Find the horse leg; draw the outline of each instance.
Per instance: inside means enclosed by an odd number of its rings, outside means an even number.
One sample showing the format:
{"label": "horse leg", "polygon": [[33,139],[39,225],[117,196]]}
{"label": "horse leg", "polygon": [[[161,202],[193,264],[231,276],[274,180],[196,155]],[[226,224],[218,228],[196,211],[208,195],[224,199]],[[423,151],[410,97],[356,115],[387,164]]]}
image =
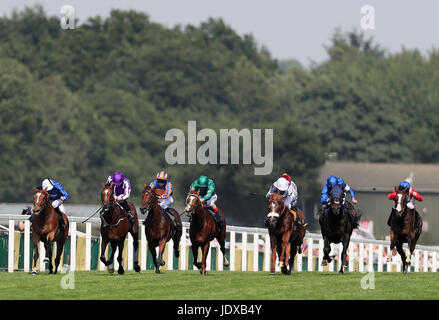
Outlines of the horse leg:
{"label": "horse leg", "polygon": [[55,269],[54,274],[56,274],[60,263],[60,259],[63,251],[65,240],[66,239],[55,242],[57,243],[57,247],[55,261]]}
{"label": "horse leg", "polygon": [[408,267],[406,261],[406,256],[405,252],[403,248],[403,243],[401,242],[397,242],[396,244],[396,248],[401,257],[401,259],[403,263],[403,271],[402,269],[403,274],[407,274],[407,271]]}
{"label": "horse leg", "polygon": [[172,239],[174,244],[174,254],[176,258],[179,258],[180,253],[179,248],[180,240],[182,235],[182,231],[181,230],[177,230],[174,235]]}
{"label": "horse leg", "polygon": [[225,239],[225,231],[223,232],[221,232],[220,236],[217,237],[216,239],[217,239],[220,246],[220,249],[223,255],[223,265],[227,267],[228,265],[229,267],[229,262],[226,257]]}
{"label": "horse leg", "polygon": [[36,268],[37,261],[39,257],[39,241],[40,237],[35,234],[33,234],[33,247],[34,251],[33,258],[33,262],[32,275],[36,275],[37,273],[37,266]]}
{"label": "horse leg", "polygon": [[130,232],[133,238],[134,257],[134,269],[136,272],[140,272],[140,268],[138,260],[138,250],[139,246],[138,237],[138,232],[130,231],[132,232]]}
{"label": "horse leg", "polygon": [[201,265],[198,261],[198,251],[199,245],[197,244],[192,244],[192,250],[194,262],[193,260],[194,267],[195,266],[199,269],[201,269]]}
{"label": "horse leg", "polygon": [[51,245],[51,241],[46,239],[43,243],[44,243],[44,247],[45,249],[46,255],[43,260],[43,263],[48,263],[49,265],[49,274],[51,274],[53,273],[53,269],[52,260],[51,262],[52,255],[51,250],[52,252]]}
{"label": "horse leg", "polygon": [[123,239],[119,241],[118,245],[117,245],[119,250],[118,255],[118,256],[117,260],[119,264],[118,273],[119,274],[121,275],[124,274],[124,269],[122,264],[123,256],[124,243],[124,239]]}
{"label": "horse leg", "polygon": [[106,248],[108,243],[108,239],[107,239],[103,237],[102,236],[101,249],[100,261],[106,265],[104,266],[108,266],[105,255]]}
{"label": "horse leg", "polygon": [[159,266],[157,262],[157,254],[155,249],[156,247],[156,245],[154,245],[150,242],[148,242],[148,247],[150,252],[152,256],[153,262],[156,269],[156,273],[160,273]]}
{"label": "horse leg", "polygon": [[204,276],[206,273],[206,262],[208,254],[210,247],[210,242],[208,242],[204,245],[202,255],[201,269],[200,273]]}
{"label": "horse leg", "polygon": [[285,232],[283,236],[282,237],[282,249],[281,254],[279,260],[279,267],[283,268],[283,267],[287,265],[288,263],[287,261],[288,257],[286,253],[290,238],[291,234],[291,232]]}
{"label": "horse leg", "polygon": [[295,256],[298,251],[298,247],[297,245],[293,243],[294,244],[290,244],[291,248],[289,263],[288,275],[291,275],[292,269],[294,264]]}
{"label": "horse leg", "polygon": [[392,251],[394,250],[396,242],[396,237],[392,229],[391,230],[391,234],[390,249],[388,253],[388,256],[386,260],[387,262],[391,262],[392,260]]}
{"label": "horse leg", "polygon": [[346,235],[342,242],[343,246],[341,257],[339,274],[343,274],[344,272],[344,267],[348,265],[347,260],[347,250],[349,245],[350,239],[350,237]]}
{"label": "horse leg", "polygon": [[411,264],[411,256],[413,252],[414,248],[413,244],[414,240],[414,233],[413,233],[409,235],[407,239],[408,241],[408,253],[406,258],[406,262],[408,266],[409,268]]}
{"label": "horse leg", "polygon": [[106,264],[108,267],[108,272],[112,274],[113,272],[114,274],[114,257],[117,246],[116,242],[112,241],[110,241],[111,248],[112,250],[110,258],[107,262]]}
{"label": "horse leg", "polygon": [[160,266],[164,266],[165,264],[165,262],[163,258],[163,254],[166,246],[166,238],[164,238],[159,241],[159,248],[158,263]]}
{"label": "horse leg", "polygon": [[324,266],[326,266],[329,262],[330,264],[332,260],[329,256],[330,250],[331,252],[331,247],[330,245],[331,243],[327,237],[324,237],[324,247],[323,251],[324,253],[323,260],[321,265]]}

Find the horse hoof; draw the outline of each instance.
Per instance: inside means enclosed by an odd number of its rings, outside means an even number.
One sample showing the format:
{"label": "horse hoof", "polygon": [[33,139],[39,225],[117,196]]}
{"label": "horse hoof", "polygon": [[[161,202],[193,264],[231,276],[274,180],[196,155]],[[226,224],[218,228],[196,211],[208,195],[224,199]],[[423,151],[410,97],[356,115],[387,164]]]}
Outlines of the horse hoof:
{"label": "horse hoof", "polygon": [[135,272],[140,272],[140,268],[141,269],[139,265],[137,263],[134,267]]}
{"label": "horse hoof", "polygon": [[343,269],[342,271],[341,269],[339,272],[340,275],[343,275],[344,273]]}
{"label": "horse hoof", "polygon": [[123,268],[119,268],[118,270],[118,274],[120,275],[124,274],[124,269]]}
{"label": "horse hoof", "polygon": [[179,251],[175,251],[175,257],[178,258],[179,258],[180,254],[179,255]]}
{"label": "horse hoof", "polygon": [[49,259],[48,258],[44,258],[43,261],[43,263],[48,263],[49,261]]}
{"label": "horse hoof", "polygon": [[37,272],[34,271],[30,274],[34,276],[37,275]]}
{"label": "horse hoof", "polygon": [[227,263],[224,263],[224,266],[228,267],[230,265],[228,261]]}
{"label": "horse hoof", "polygon": [[321,266],[327,266],[327,261],[325,260],[323,260],[321,264]]}
{"label": "horse hoof", "polygon": [[386,260],[386,262],[391,262],[392,260],[391,256],[390,258],[389,256]]}
{"label": "horse hoof", "polygon": [[108,272],[111,274],[113,274],[115,270],[114,269],[113,267],[112,269],[108,269]]}
{"label": "horse hoof", "polygon": [[271,272],[270,271],[269,276],[274,276],[275,274],[275,272]]}
{"label": "horse hoof", "polygon": [[155,273],[159,274],[160,272],[160,270],[158,269],[156,269]]}
{"label": "horse hoof", "polygon": [[160,263],[160,266],[164,266],[165,265],[165,261],[163,259]]}

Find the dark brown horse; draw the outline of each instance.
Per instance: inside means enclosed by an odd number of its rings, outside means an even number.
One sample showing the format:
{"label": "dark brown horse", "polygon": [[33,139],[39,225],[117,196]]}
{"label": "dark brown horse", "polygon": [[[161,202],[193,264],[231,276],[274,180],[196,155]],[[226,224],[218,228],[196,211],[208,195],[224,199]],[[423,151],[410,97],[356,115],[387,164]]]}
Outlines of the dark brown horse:
{"label": "dark brown horse", "polygon": [[[422,231],[423,222],[421,217],[419,214],[419,223],[415,231],[414,209],[409,209],[407,205],[410,197],[408,188],[398,189],[398,190],[394,187],[396,194],[393,200],[395,205],[395,209],[390,224],[391,241],[389,254],[386,262],[392,261],[392,252],[396,245],[396,248],[401,257],[403,264],[403,273],[406,274],[411,263],[411,256],[415,248],[418,239]],[[407,257],[403,249],[403,243],[408,243],[408,247],[409,251]]]}
{"label": "dark brown horse", "polygon": [[[170,217],[160,206],[159,203],[158,196],[152,187],[144,185],[144,190],[142,194],[142,204],[140,209],[142,214],[148,213],[147,217],[144,222],[145,226],[145,232],[148,243],[148,247],[151,253],[156,270],[156,273],[160,273],[160,266],[164,266],[163,254],[167,242],[172,238],[174,245],[174,253],[177,258],[179,257],[179,245],[182,232],[181,228],[177,229],[174,227]],[[181,227],[181,219],[176,209],[170,208],[174,217],[178,222]],[[158,245],[159,251],[157,257],[156,248]]]}
{"label": "dark brown horse", "polygon": [[[199,197],[199,191],[191,191],[186,199],[186,206],[184,212],[190,216],[191,220],[189,232],[192,248],[194,262],[193,263],[200,271],[202,275],[206,275],[206,260],[210,247],[210,243],[215,237],[220,245],[220,249],[223,255],[224,266],[228,266],[229,263],[226,257],[225,247],[226,227],[226,221],[221,209],[218,209],[222,219],[222,227],[220,231],[213,215],[204,207]],[[202,261],[198,263],[198,250],[201,246],[202,252]]]}
{"label": "dark brown horse", "polygon": [[[122,264],[122,256],[124,245],[124,241],[129,231],[133,238],[134,256],[134,270],[139,273],[140,267],[138,263],[138,230],[139,230],[137,214],[135,206],[132,203],[128,202],[135,220],[132,225],[129,222],[127,213],[123,209],[121,205],[114,199],[112,186],[106,186],[103,182],[102,184],[103,188],[101,194],[101,199],[103,208],[103,212],[101,214],[101,226],[100,230],[102,238],[100,259],[108,268],[109,273],[114,273],[114,256],[117,247],[119,251],[119,254],[117,260],[119,264],[118,273],[121,274],[125,273]],[[106,260],[105,253],[108,242],[110,243],[112,250],[109,260]]]}
{"label": "dark brown horse", "polygon": [[[49,274],[57,273],[60,260],[69,231],[69,221],[66,215],[62,213],[62,217],[64,220],[64,229],[63,233],[59,228],[59,216],[53,207],[49,198],[49,194],[45,189],[41,190],[34,187],[33,207],[32,226],[32,236],[34,252],[32,274],[37,274],[36,263],[39,256],[39,241],[43,242],[45,248],[46,256],[43,261],[44,262],[49,263]],[[53,273],[52,256],[52,243],[56,241],[56,246],[57,250],[55,260],[55,270]]]}
{"label": "dark brown horse", "polygon": [[344,267],[348,266],[347,257],[347,251],[353,230],[353,222],[349,216],[347,205],[352,210],[356,220],[359,220],[359,215],[352,205],[346,201],[344,205],[345,195],[342,189],[338,186],[334,186],[330,192],[330,204],[326,213],[323,212],[319,220],[322,235],[324,242],[324,248],[323,250],[324,254],[322,264],[320,265],[325,266],[332,261],[329,255],[331,251],[331,243],[342,243],[343,249],[342,249],[339,273],[344,274]]}
{"label": "dark brown horse", "polygon": [[[272,254],[271,275],[275,275],[276,252],[279,258],[279,265],[283,274],[291,275],[291,273],[297,251],[301,252],[301,247],[306,231],[306,227],[297,228],[295,224],[295,218],[288,208],[285,204],[282,195],[274,193],[270,195],[268,207],[268,227]],[[304,220],[304,213],[298,208],[296,213]]]}

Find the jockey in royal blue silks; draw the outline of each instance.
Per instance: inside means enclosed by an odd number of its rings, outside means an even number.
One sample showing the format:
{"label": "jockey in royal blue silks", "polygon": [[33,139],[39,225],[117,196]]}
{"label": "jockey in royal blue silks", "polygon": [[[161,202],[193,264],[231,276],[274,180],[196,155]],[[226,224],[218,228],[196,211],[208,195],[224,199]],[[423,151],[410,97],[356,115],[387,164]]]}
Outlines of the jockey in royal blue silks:
{"label": "jockey in royal blue silks", "polygon": [[347,210],[351,218],[353,224],[353,228],[358,228],[358,223],[356,218],[353,214],[352,210],[353,208],[351,204],[347,205],[345,203],[346,193],[349,192],[353,203],[356,204],[358,203],[353,188],[346,184],[342,178],[332,175],[328,177],[328,178],[325,184],[322,189],[321,195],[321,199],[320,201],[322,205],[321,215],[324,216],[327,212],[329,207],[330,201],[330,192],[334,186],[339,186],[344,193],[343,204]]}
{"label": "jockey in royal blue silks", "polygon": [[[66,214],[65,208],[63,202],[69,200],[70,196],[64,189],[60,183],[52,179],[47,178],[42,181],[41,189],[48,191],[52,207],[54,207],[56,212],[62,217],[62,213]],[[59,219],[60,225],[60,229],[64,231],[64,219]]]}

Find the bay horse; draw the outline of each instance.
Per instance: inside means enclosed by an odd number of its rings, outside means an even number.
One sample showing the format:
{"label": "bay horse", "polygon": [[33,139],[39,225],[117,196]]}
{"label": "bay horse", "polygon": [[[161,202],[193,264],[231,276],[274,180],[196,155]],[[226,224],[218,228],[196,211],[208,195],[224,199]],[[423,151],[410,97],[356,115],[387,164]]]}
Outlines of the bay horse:
{"label": "bay horse", "polygon": [[[101,214],[101,224],[100,231],[102,238],[100,259],[108,268],[109,273],[114,273],[114,256],[117,247],[119,251],[117,260],[119,264],[118,273],[123,275],[124,269],[122,265],[122,255],[124,246],[124,242],[128,232],[133,236],[134,259],[134,269],[136,272],[140,272],[140,267],[138,263],[138,230],[139,230],[137,214],[135,206],[130,202],[128,202],[135,220],[131,226],[127,214],[114,198],[112,185],[108,186],[102,183],[103,188],[101,192],[101,198],[103,210]],[[106,260],[105,253],[108,243],[110,243],[112,251],[109,260]]]}
{"label": "bay horse", "polygon": [[[34,252],[32,274],[37,275],[36,263],[39,256],[39,241],[43,242],[45,248],[46,256],[42,261],[49,264],[49,274],[55,273],[56,275],[65,243],[69,233],[69,221],[66,215],[62,212],[62,219],[64,219],[64,231],[61,231],[59,227],[59,216],[55,208],[51,205],[50,196],[47,190],[34,187],[32,223],[32,236]],[[56,242],[55,270],[53,272],[52,255],[52,242]]]}
{"label": "bay horse", "polygon": [[[220,249],[223,255],[223,260],[224,266],[229,266],[229,263],[226,257],[225,245],[226,231],[226,221],[222,211],[219,207],[218,209],[222,220],[222,227],[220,231],[213,214],[208,211],[210,210],[205,208],[199,197],[199,191],[191,190],[186,199],[186,205],[183,213],[189,215],[191,218],[189,233],[192,246],[193,259],[193,263],[200,271],[203,276],[206,274],[206,261],[210,246],[210,241],[216,238],[220,246]],[[202,261],[198,263],[198,250],[201,246],[202,252]],[[232,251],[235,248],[231,248]]]}
{"label": "bay horse", "polygon": [[325,266],[333,260],[329,256],[331,249],[331,243],[342,243],[343,247],[341,257],[339,273],[344,274],[344,267],[348,266],[347,257],[347,251],[353,230],[353,224],[346,207],[348,204],[353,211],[354,209],[355,219],[358,219],[358,214],[352,205],[346,201],[346,204],[343,203],[345,199],[345,194],[339,186],[334,186],[330,192],[330,199],[329,208],[326,214],[322,214],[319,219],[319,222],[321,227],[321,231],[324,242],[324,248],[323,250],[324,254],[322,264],[320,265]]}
{"label": "bay horse", "polygon": [[[411,256],[415,248],[418,239],[422,232],[423,221],[421,216],[419,214],[419,224],[415,231],[415,209],[409,209],[407,205],[409,201],[409,188],[398,188],[398,191],[395,185],[394,190],[397,193],[393,200],[395,205],[395,209],[390,224],[390,231],[391,237],[389,254],[387,258],[387,262],[392,261],[392,252],[396,245],[396,248],[401,257],[403,264],[403,273],[407,274],[409,268],[411,263]],[[408,244],[409,253],[406,255],[402,247],[404,242]]]}
{"label": "bay horse", "polygon": [[[269,213],[267,215],[268,219],[268,229],[270,238],[270,242],[272,254],[271,258],[272,262],[270,275],[275,275],[276,252],[279,258],[279,265],[283,274],[290,275],[293,267],[295,256],[297,252],[301,253],[301,247],[306,231],[306,227],[296,228],[294,217],[284,202],[283,196],[272,192],[269,199],[268,208]],[[304,215],[302,211],[297,208],[297,213],[304,221]]]}
{"label": "bay horse", "polygon": [[[164,266],[163,254],[167,242],[172,238],[174,245],[174,253],[177,258],[179,257],[179,245],[182,234],[182,229],[175,229],[169,216],[159,204],[159,195],[156,194],[155,189],[145,184],[142,196],[142,202],[140,210],[142,214],[148,213],[147,217],[144,222],[145,226],[145,233],[148,243],[148,248],[151,253],[156,270],[155,273],[160,273],[160,266]],[[179,214],[175,209],[170,208],[174,217],[178,222],[181,227],[181,219]],[[159,246],[159,251],[157,256],[156,247]]]}

